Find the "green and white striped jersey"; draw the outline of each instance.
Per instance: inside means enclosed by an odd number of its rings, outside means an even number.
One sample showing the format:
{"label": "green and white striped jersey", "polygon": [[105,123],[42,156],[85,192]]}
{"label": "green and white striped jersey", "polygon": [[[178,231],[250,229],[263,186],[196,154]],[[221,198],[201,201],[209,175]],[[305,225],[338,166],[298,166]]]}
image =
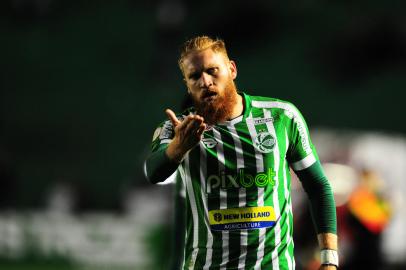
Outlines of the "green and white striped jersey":
{"label": "green and white striped jersey", "polygon": [[[292,203],[290,190],[291,186],[289,166],[296,170],[306,169],[319,159],[309,137],[308,129],[302,116],[295,106],[288,102],[276,99],[243,94],[245,105],[244,114],[230,121],[210,127],[204,133],[201,142],[188,153],[178,169],[186,190],[186,236],[183,269],[295,269],[294,255]],[[169,144],[174,134],[173,126],[168,119],[155,132],[152,147],[154,152]]]}

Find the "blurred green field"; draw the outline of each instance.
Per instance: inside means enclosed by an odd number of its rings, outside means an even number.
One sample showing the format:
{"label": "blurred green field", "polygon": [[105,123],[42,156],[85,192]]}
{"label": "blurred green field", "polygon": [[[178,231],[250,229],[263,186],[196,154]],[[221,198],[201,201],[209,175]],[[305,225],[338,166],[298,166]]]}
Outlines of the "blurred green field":
{"label": "blurred green field", "polygon": [[162,269],[162,266],[154,267],[155,266],[148,267],[150,266],[140,268],[136,267],[120,266],[121,267],[107,266],[89,266],[74,264],[69,262],[57,261],[51,261],[44,260],[42,261],[38,260],[32,261],[26,260],[20,261],[16,260],[8,261],[0,260],[0,270],[99,270],[103,269],[114,270],[126,270],[149,269]]}
{"label": "blurred green field", "polygon": [[64,263],[57,263],[51,262],[53,263],[45,262],[28,262],[10,261],[8,262],[4,261],[0,261],[0,270],[77,270],[80,268]]}

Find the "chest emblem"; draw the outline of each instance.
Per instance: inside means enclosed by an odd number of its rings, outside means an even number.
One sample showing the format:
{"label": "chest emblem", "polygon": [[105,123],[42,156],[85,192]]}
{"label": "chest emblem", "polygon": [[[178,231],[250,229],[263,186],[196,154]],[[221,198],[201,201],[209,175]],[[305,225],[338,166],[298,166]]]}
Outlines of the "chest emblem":
{"label": "chest emblem", "polygon": [[276,143],[275,138],[268,132],[264,131],[259,133],[258,134],[254,141],[254,145],[256,149],[263,153],[269,153],[273,151]]}
{"label": "chest emblem", "polygon": [[217,141],[213,138],[203,138],[202,141],[205,145],[208,148],[212,148],[216,146],[217,145]]}

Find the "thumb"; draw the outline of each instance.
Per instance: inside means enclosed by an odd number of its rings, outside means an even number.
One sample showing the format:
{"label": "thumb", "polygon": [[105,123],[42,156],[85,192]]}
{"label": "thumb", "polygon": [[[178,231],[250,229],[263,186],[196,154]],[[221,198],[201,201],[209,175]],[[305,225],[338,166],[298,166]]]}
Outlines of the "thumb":
{"label": "thumb", "polygon": [[171,121],[174,127],[175,127],[181,123],[177,118],[174,112],[170,109],[166,109],[165,112],[166,113],[168,117]]}

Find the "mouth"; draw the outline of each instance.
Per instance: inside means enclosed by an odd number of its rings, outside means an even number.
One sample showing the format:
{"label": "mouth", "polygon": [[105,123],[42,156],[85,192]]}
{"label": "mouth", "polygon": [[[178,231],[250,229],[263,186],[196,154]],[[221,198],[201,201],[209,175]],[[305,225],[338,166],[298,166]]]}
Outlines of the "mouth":
{"label": "mouth", "polygon": [[209,101],[213,99],[218,95],[217,92],[208,90],[209,91],[205,91],[202,96],[202,99],[206,101]]}

